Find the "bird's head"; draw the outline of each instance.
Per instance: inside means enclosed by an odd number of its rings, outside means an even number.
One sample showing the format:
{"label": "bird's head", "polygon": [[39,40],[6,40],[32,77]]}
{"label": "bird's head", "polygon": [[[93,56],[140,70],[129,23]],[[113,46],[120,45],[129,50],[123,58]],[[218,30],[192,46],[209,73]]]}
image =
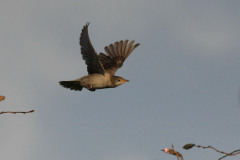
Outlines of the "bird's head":
{"label": "bird's head", "polygon": [[118,86],[126,82],[129,82],[129,80],[127,80],[121,77],[117,76],[113,76],[112,79],[112,81],[113,85]]}

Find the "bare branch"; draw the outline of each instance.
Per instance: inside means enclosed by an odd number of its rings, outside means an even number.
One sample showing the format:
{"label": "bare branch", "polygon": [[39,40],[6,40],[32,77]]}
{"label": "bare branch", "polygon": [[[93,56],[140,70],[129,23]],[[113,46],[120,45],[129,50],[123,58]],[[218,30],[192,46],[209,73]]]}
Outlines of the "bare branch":
{"label": "bare branch", "polygon": [[[4,111],[0,112],[0,114],[9,113],[14,113],[12,114],[21,113],[26,114],[27,113],[31,113],[35,111],[36,110],[32,110],[30,111],[25,111],[27,112],[19,111],[14,111],[16,112],[12,111]],[[5,99],[5,96],[0,96],[0,101],[1,101]]]}
{"label": "bare branch", "polygon": [[[236,150],[230,153],[231,155],[230,156],[234,154],[232,153],[239,152],[235,154],[235,155],[240,153],[240,150]],[[230,155],[226,155],[220,158],[218,159],[220,160]]]}
{"label": "bare branch", "polygon": [[[199,147],[204,149],[207,148],[211,148],[220,153],[225,154],[229,156],[233,156],[239,154],[240,154],[240,152],[234,153],[228,153],[221,151],[218,150],[211,146],[208,146],[206,147],[198,145],[198,146],[195,147]],[[237,151],[238,151],[238,150],[237,149]]]}
{"label": "bare branch", "polygon": [[185,148],[186,150],[191,148],[195,146],[195,147],[204,148],[202,149],[211,148],[220,153],[224,154],[226,155],[218,159],[220,160],[228,156],[234,156],[238,154],[240,154],[240,150],[236,150],[230,153],[225,153],[227,152],[220,151],[215,148],[211,146],[204,147],[204,146],[197,145],[197,146],[194,144],[188,143],[190,144],[185,144],[187,145],[183,146],[184,150]]}
{"label": "bare branch", "polygon": [[179,158],[180,156],[181,160],[184,160],[182,154],[181,154],[178,152],[174,150],[174,146],[172,144],[172,149],[165,148],[165,150],[162,150],[163,152],[177,156],[177,159],[180,160]]}
{"label": "bare branch", "polygon": [[23,112],[19,111],[15,112],[11,111],[4,111],[0,112],[0,114],[9,113],[14,113],[12,114],[21,113],[26,114],[27,113],[31,113],[35,111],[36,110],[30,110],[32,111]]}

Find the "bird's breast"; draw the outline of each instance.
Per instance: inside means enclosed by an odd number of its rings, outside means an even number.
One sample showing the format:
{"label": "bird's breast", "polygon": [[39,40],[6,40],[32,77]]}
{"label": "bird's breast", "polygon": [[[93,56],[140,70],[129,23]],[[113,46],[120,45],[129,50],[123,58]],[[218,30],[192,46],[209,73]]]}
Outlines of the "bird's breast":
{"label": "bird's breast", "polygon": [[92,88],[96,89],[107,88],[112,86],[112,84],[110,80],[110,76],[107,72],[104,77],[102,74],[98,74],[96,73],[94,74],[90,74],[85,76],[80,79],[80,81],[81,85],[86,86],[92,86]]}

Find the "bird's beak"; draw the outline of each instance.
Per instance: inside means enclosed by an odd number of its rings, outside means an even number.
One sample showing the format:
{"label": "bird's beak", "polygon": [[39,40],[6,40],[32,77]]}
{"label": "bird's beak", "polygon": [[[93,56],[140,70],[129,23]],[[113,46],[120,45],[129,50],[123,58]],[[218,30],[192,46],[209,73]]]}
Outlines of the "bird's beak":
{"label": "bird's beak", "polygon": [[124,82],[122,83],[128,82],[130,81],[125,79],[121,81]]}

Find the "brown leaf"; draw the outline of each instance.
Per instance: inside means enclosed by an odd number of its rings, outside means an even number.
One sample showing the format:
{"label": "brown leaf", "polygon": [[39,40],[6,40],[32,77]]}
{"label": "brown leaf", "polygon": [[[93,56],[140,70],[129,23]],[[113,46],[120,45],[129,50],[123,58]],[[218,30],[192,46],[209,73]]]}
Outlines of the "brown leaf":
{"label": "brown leaf", "polygon": [[1,101],[5,99],[5,96],[0,96],[0,101]]}
{"label": "brown leaf", "polygon": [[194,144],[188,143],[190,144],[186,144],[186,145],[182,147],[187,150],[192,148],[192,147],[196,145]]}

